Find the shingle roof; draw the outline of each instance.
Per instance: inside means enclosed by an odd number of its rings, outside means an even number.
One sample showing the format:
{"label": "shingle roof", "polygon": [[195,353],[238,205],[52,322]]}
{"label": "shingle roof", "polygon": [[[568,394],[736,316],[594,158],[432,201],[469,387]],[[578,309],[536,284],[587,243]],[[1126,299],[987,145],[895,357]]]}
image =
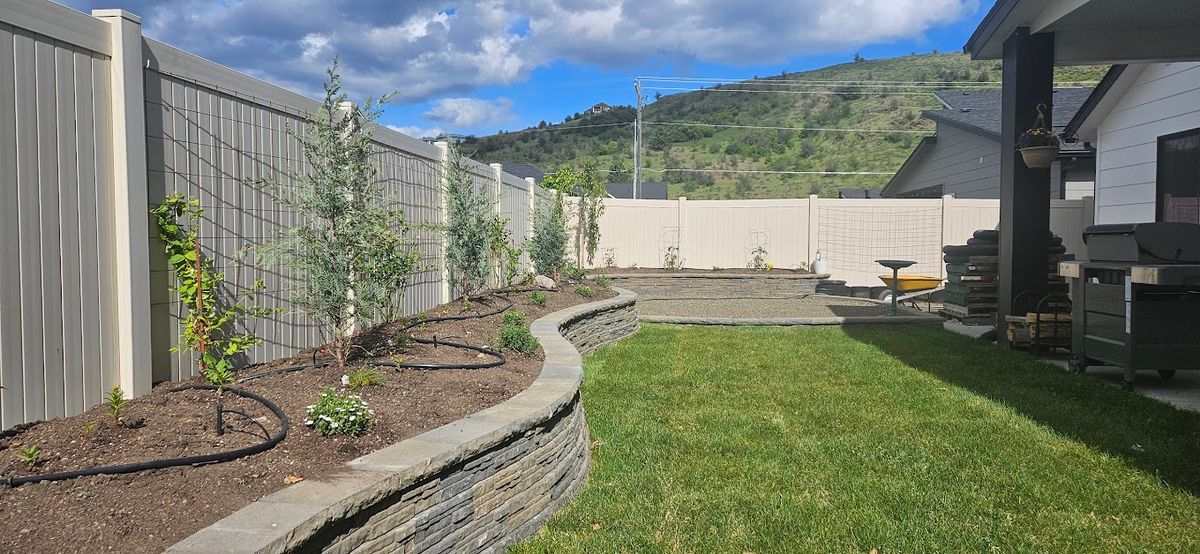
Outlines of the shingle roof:
{"label": "shingle roof", "polygon": [[[944,103],[950,105],[952,109],[927,110],[923,112],[924,116],[935,121],[955,124],[997,138],[1001,135],[1001,90],[975,91],[965,91],[949,90],[935,93]],[[1061,132],[1087,100],[1093,88],[1056,88],[1053,97],[1054,106],[1052,118],[1053,130]],[[1081,149],[1082,145],[1063,144],[1063,150]]]}
{"label": "shingle roof", "polygon": [[535,166],[529,164],[511,163],[502,163],[503,171],[510,174],[523,179],[530,177],[534,178],[535,182],[539,184],[544,180],[545,173]]}

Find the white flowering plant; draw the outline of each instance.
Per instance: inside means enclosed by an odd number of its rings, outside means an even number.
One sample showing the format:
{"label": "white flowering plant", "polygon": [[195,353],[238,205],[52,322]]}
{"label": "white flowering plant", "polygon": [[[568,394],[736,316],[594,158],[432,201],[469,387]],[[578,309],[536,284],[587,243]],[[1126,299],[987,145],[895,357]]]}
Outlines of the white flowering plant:
{"label": "white flowering plant", "polygon": [[332,388],[324,388],[317,403],[307,407],[306,425],[315,429],[327,436],[336,435],[360,435],[368,429],[373,421],[374,413],[360,396],[349,394],[340,394]]}

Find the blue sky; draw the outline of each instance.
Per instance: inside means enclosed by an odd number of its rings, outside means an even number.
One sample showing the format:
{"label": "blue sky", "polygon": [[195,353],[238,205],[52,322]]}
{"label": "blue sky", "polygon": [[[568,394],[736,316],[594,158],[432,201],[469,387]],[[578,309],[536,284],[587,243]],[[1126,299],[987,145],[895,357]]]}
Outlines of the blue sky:
{"label": "blue sky", "polygon": [[988,0],[793,0],[769,2],[714,0],[491,0],[465,2],[426,0],[62,0],[81,11],[118,6],[141,16],[146,35],[263,79],[315,97],[319,92],[324,68],[336,53],[342,60],[345,85],[355,97],[395,90],[401,95],[387,108],[381,122],[417,136],[440,131],[481,135],[535,125],[540,121],[556,122],[595,103],[633,104],[633,76],[648,75],[739,78],[817,68],[848,61],[856,51],[871,59],[935,50],[958,52],[988,8]]}

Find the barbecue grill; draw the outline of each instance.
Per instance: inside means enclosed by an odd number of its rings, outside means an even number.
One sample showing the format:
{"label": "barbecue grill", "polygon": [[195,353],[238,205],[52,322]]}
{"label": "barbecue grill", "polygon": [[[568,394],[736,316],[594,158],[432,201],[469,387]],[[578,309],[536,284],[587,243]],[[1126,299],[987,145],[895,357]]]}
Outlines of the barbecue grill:
{"label": "barbecue grill", "polygon": [[1124,369],[1124,387],[1132,388],[1137,370],[1156,370],[1164,378],[1171,378],[1177,370],[1200,370],[1200,224],[1166,222],[1089,226],[1083,234],[1090,260],[1061,262],[1059,274],[1071,279],[1073,300],[1072,371],[1083,373],[1089,365],[1114,365]]}

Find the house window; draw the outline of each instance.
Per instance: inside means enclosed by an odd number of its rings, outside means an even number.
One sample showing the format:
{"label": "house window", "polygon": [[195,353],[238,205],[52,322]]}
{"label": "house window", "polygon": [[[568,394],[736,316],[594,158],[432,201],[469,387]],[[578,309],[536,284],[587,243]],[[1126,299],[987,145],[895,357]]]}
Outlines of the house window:
{"label": "house window", "polygon": [[1157,221],[1200,223],[1200,128],[1158,138],[1157,172]]}

